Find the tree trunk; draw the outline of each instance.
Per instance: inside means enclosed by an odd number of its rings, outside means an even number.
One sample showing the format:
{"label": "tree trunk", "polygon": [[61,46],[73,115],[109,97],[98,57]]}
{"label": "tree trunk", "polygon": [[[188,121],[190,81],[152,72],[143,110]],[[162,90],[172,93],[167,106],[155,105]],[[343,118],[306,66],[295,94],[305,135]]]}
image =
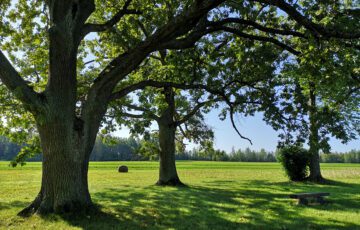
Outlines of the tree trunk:
{"label": "tree trunk", "polygon": [[93,1],[65,0],[67,1],[54,1],[48,4],[51,24],[49,31],[49,77],[45,91],[40,94],[43,107],[33,113],[40,137],[43,156],[41,190],[30,206],[21,211],[19,215],[30,215],[34,213],[45,214],[51,212],[60,213],[84,210],[92,205],[91,199],[88,189],[87,175],[90,154],[94,144],[102,116],[106,110],[107,102],[102,101],[102,111],[92,111],[88,109],[79,114],[77,88],[77,64],[78,48],[83,35],[82,31],[84,23],[94,10],[95,6]]}
{"label": "tree trunk", "polygon": [[310,166],[309,164],[310,171],[309,180],[315,182],[322,182],[324,179],[321,174],[320,165],[320,159],[318,151],[312,151],[310,147]]}
{"label": "tree trunk", "polygon": [[92,206],[91,198],[88,189],[88,184],[87,177],[90,152],[85,152],[86,149],[92,149],[93,145],[88,143],[85,149],[82,135],[78,131],[74,129],[72,125],[69,126],[69,122],[65,123],[47,124],[39,128],[43,153],[42,174],[42,180],[40,192],[31,205],[19,213],[19,215],[26,216],[35,213],[44,214],[53,212],[58,213],[72,212],[85,210]]}
{"label": "tree trunk", "polygon": [[165,99],[168,106],[163,112],[161,117],[157,120],[159,128],[159,136],[160,154],[159,159],[160,161],[159,178],[157,185],[169,185],[174,186],[183,185],[178,176],[176,168],[175,155],[175,145],[176,125],[174,121],[175,110],[175,106],[174,93],[172,88],[168,87],[164,89]]}
{"label": "tree trunk", "polygon": [[323,176],[322,178],[320,167],[319,146],[319,137],[318,130],[319,124],[318,126],[319,121],[317,119],[317,107],[316,102],[315,85],[311,83],[310,84],[310,91],[309,112],[309,119],[310,125],[309,130],[310,128],[309,142],[310,164],[309,163],[310,174],[308,179],[311,181],[315,182],[319,182],[323,181]]}
{"label": "tree trunk", "polygon": [[174,125],[170,125],[166,122],[159,122],[159,134],[160,154],[159,158],[160,160],[159,179],[156,185],[173,185],[171,186],[183,185],[178,176],[176,168],[175,155],[175,136],[176,128]]}
{"label": "tree trunk", "polygon": [[22,216],[27,216],[36,213],[40,214],[55,213],[64,213],[87,210],[92,204],[87,184],[87,174],[88,162],[79,162],[64,158],[52,155],[47,158],[44,155],[42,180],[40,192],[33,202],[18,214]]}

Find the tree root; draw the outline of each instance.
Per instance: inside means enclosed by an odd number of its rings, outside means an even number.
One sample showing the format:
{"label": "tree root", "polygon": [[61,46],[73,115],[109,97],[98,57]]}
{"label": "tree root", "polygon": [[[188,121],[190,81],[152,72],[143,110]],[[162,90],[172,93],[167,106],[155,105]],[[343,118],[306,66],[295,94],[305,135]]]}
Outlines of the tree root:
{"label": "tree root", "polygon": [[63,204],[58,204],[60,205],[53,206],[53,202],[51,202],[48,200],[44,200],[42,195],[41,192],[40,192],[33,202],[27,207],[20,211],[17,215],[21,217],[29,217],[32,215],[36,214],[41,215],[45,215],[51,213],[61,214],[86,212],[89,210],[93,209],[94,205],[93,205],[90,200],[88,203],[84,203],[76,201],[70,201]]}
{"label": "tree root", "polygon": [[164,181],[159,179],[156,184],[156,185],[161,186],[187,186],[181,182],[179,178],[174,178],[166,181]]}
{"label": "tree root", "polygon": [[315,183],[325,183],[326,181],[325,177],[324,179],[320,174],[320,176],[312,177],[309,176],[307,179],[307,181],[309,181]]}
{"label": "tree root", "polygon": [[42,200],[42,194],[40,191],[39,193],[33,202],[28,206],[19,212],[17,215],[21,217],[29,217],[34,214],[39,210]]}

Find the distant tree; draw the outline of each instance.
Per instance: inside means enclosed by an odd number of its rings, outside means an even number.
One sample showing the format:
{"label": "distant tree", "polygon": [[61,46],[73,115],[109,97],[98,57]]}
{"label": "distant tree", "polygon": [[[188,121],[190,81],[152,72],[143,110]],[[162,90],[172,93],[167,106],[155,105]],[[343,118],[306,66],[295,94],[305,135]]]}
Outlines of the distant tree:
{"label": "distant tree", "polygon": [[343,163],[345,162],[344,158],[344,154],[336,154],[332,153],[328,153],[326,154],[321,154],[320,157],[321,162],[326,163]]}
{"label": "distant tree", "polygon": [[[288,134],[282,137],[285,143],[293,141],[301,143],[307,142],[309,146],[309,151],[311,155],[309,166],[310,170],[309,180],[317,182],[323,180],[320,169],[320,162],[319,151],[330,152],[330,146],[328,142],[331,135],[345,143],[356,138],[359,133],[360,127],[359,113],[358,109],[360,105],[360,87],[354,79],[353,75],[360,63],[358,57],[346,58],[346,55],[354,51],[343,48],[348,51],[339,51],[336,55],[326,43],[322,47],[310,49],[307,55],[311,57],[298,63],[287,64],[282,71],[279,79],[281,83],[278,92],[278,106],[281,110],[278,117],[280,125],[283,129],[287,130]],[[292,131],[294,131],[295,137],[290,136]]]}
{"label": "distant tree", "polygon": [[19,152],[21,148],[22,147],[18,145],[9,141],[6,137],[0,136],[0,160],[5,160],[9,161],[14,159]]}
{"label": "distant tree", "polygon": [[259,162],[263,162],[266,161],[267,155],[266,151],[264,150],[266,149],[261,149],[258,156],[258,160]]}
{"label": "distant tree", "polygon": [[138,149],[138,153],[146,159],[149,160],[159,160],[160,152],[158,136],[152,135],[148,135],[150,136],[143,140],[142,140],[140,144],[140,148]]}
{"label": "distant tree", "polygon": [[96,140],[94,148],[90,158],[91,161],[115,161],[140,160],[141,156],[137,155],[138,148],[140,148],[141,142],[132,138],[121,138],[110,136],[99,136]]}
{"label": "distant tree", "polygon": [[[229,116],[233,126],[240,137],[247,139],[241,135],[234,122],[234,116],[236,112],[252,115],[254,111],[260,107],[262,101],[255,98],[260,94],[270,90],[268,82],[277,68],[274,63],[280,62],[282,52],[269,45],[256,45],[250,50],[243,46],[241,41],[233,40],[227,37],[220,40],[220,46],[216,43],[200,40],[199,45],[191,49],[179,52],[167,50],[154,54],[136,71],[132,73],[130,78],[145,81],[150,78],[155,80],[150,87],[135,92],[132,98],[115,101],[110,105],[109,117],[119,124],[127,124],[134,133],[146,134],[146,128],[150,126],[152,121],[156,122],[159,128],[158,134],[160,161],[160,177],[158,183],[164,185],[170,184],[172,185],[181,184],[176,171],[175,156],[175,145],[183,141],[175,142],[175,139],[186,139],[202,145],[206,145],[205,139],[212,139],[212,131],[203,123],[204,118],[202,113],[206,113],[213,107],[223,106],[220,116],[222,120]],[[256,66],[256,62],[264,60],[263,66]],[[226,62],[222,60],[224,54],[229,58]],[[225,45],[229,43],[233,48],[228,50]],[[182,137],[176,134],[177,128]],[[124,117],[133,118],[128,121]],[[166,142],[161,138],[167,138]],[[212,151],[205,154],[212,154]],[[135,114],[130,112],[135,110]],[[263,95],[264,99],[268,97]]]}
{"label": "distant tree", "polygon": [[[175,90],[171,87],[164,87],[161,95],[152,93],[147,96],[156,98],[144,98],[144,94],[139,99],[140,105],[128,104],[122,104],[125,110],[115,111],[115,116],[126,117],[137,119],[141,122],[133,121],[129,123],[134,133],[147,134],[146,127],[150,125],[151,121],[155,121],[158,127],[157,138],[158,144],[154,143],[154,139],[150,142],[145,142],[141,151],[148,150],[151,155],[158,155],[160,162],[159,178],[157,184],[160,185],[182,185],[177,173],[175,159],[177,134],[180,132],[185,138],[201,143],[203,139],[213,138],[213,134],[211,130],[203,124],[203,117],[200,111],[201,108],[210,104],[211,100],[202,102],[186,103],[186,97],[176,94]],[[134,114],[127,110],[134,110],[141,113]],[[182,140],[177,140],[182,144]]]}

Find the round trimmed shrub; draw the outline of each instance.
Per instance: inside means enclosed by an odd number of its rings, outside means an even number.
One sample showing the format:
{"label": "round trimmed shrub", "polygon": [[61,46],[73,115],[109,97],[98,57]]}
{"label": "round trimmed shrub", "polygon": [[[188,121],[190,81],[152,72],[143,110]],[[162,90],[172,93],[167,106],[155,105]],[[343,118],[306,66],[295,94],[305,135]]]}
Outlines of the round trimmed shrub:
{"label": "round trimmed shrub", "polygon": [[277,156],[279,161],[282,165],[284,168],[286,173],[290,180],[295,181],[302,181],[306,179],[307,178],[308,170],[309,158],[309,154],[307,150],[298,146],[286,146],[279,149],[278,156]]}

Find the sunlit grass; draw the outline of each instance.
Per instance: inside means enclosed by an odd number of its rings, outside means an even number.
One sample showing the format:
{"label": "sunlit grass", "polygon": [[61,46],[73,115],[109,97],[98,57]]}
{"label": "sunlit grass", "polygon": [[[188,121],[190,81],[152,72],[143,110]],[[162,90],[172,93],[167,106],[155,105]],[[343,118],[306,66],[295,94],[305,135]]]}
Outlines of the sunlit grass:
{"label": "sunlit grass", "polygon": [[[90,164],[89,181],[90,190],[94,202],[99,205],[101,212],[96,212],[78,217],[52,215],[45,217],[34,216],[28,219],[19,218],[15,214],[28,204],[36,195],[39,189],[41,177],[41,163],[29,163],[23,167],[13,169],[8,167],[8,162],[0,162],[0,229],[140,229],[144,228],[157,229],[360,229],[360,164],[322,164],[323,174],[332,183],[319,185],[308,183],[298,183],[288,182],[279,164],[275,163],[196,162],[190,161],[181,161],[177,163],[180,177],[188,187],[179,188],[163,187],[154,186],[158,175],[158,162],[96,162]],[[322,191],[331,193],[328,204],[321,206],[297,206],[293,200],[288,198],[288,194],[292,193]],[[130,173],[122,174],[117,173],[117,167],[121,164],[127,165]]]}

